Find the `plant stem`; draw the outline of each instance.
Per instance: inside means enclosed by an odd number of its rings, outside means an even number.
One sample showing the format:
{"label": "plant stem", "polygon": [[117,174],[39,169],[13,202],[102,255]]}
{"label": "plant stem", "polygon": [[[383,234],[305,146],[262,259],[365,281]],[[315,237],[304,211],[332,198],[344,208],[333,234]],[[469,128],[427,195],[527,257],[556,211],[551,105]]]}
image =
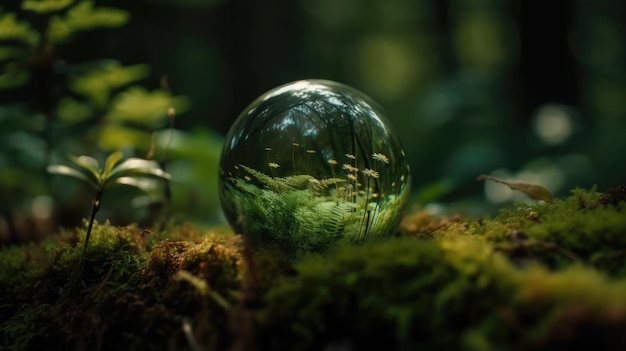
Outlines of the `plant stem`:
{"label": "plant stem", "polygon": [[[164,188],[164,196],[165,200],[164,202],[165,210],[163,214],[162,218],[157,224],[156,230],[159,231],[166,227],[167,223],[172,215],[172,197],[171,184],[170,179],[165,179]],[[168,137],[164,149],[161,160],[160,165],[163,171],[166,172],[166,167],[168,151],[173,137],[174,120],[175,116],[175,112],[172,107],[168,112],[169,122],[169,126]]]}
{"label": "plant stem", "polygon": [[89,240],[96,214],[100,207],[101,200],[103,193],[103,189],[102,187],[97,190],[95,198],[92,204],[92,209],[90,218],[81,255],[79,263],[79,269],[82,271],[83,264]]}
{"label": "plant stem", "polygon": [[[360,241],[366,237],[368,228],[369,226],[370,212],[368,208],[369,189],[370,181],[369,177],[367,177],[366,193],[365,202],[365,210],[367,214],[368,215],[364,217],[359,230],[359,241]],[[366,230],[362,231],[364,222],[365,224],[365,229]],[[363,234],[361,237],[361,233]]]}
{"label": "plant stem", "polygon": [[232,332],[236,335],[235,340],[228,351],[247,351],[255,349],[255,328],[256,310],[253,306],[258,303],[258,292],[260,281],[259,272],[251,246],[248,234],[245,220],[241,217],[237,222],[242,228],[243,249],[242,256],[247,269],[241,287],[241,294],[238,302],[231,315],[231,324]]}

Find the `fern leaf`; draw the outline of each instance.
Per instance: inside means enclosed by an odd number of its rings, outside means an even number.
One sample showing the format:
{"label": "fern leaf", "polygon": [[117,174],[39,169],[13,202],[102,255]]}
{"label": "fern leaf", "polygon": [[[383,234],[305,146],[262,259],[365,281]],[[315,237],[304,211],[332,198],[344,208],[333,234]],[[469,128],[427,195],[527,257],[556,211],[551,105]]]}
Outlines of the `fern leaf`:
{"label": "fern leaf", "polygon": [[284,184],[288,187],[295,190],[302,190],[306,189],[309,185],[310,181],[314,179],[315,178],[309,175],[295,175],[297,176],[292,176],[284,178]]}
{"label": "fern leaf", "polygon": [[22,3],[22,9],[40,14],[44,14],[59,11],[66,8],[76,0],[24,0]]}

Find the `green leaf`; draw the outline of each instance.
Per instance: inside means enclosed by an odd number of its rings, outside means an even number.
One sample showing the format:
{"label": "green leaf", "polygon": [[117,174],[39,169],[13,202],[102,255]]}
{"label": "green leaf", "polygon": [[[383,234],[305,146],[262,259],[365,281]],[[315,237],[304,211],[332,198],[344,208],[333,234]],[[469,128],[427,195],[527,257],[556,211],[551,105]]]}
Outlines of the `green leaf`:
{"label": "green leaf", "polygon": [[19,69],[12,69],[18,67],[15,65],[6,65],[5,68],[6,73],[0,74],[0,90],[3,90],[15,88],[25,85],[29,81],[30,77],[30,73],[28,71]]}
{"label": "green leaf", "polygon": [[90,175],[94,177],[94,181],[97,185],[102,183],[102,179],[100,174],[99,165],[98,161],[92,157],[83,155],[78,157],[70,156],[70,160],[80,167],[87,171]]}
{"label": "green leaf", "polygon": [[49,40],[53,43],[59,43],[68,41],[78,32],[99,28],[114,27],[119,27],[128,22],[130,15],[128,11],[114,8],[100,7],[94,8],[92,1],[82,1],[75,6],[69,9],[64,17],[58,16],[53,16],[50,21],[48,33]]}
{"label": "green leaf", "polygon": [[107,182],[112,182],[117,178],[131,176],[152,176],[166,179],[170,179],[170,175],[161,169],[156,161],[136,158],[129,158],[121,163],[116,167],[113,170],[109,175]]}
{"label": "green leaf", "polygon": [[121,151],[117,151],[111,154],[110,154],[105,162],[105,166],[101,176],[105,183],[114,168],[119,162],[123,157],[123,153]]}
{"label": "green leaf", "polygon": [[9,13],[1,14],[0,12],[0,40],[7,41],[15,40],[16,41],[20,41],[34,47],[39,43],[39,34],[26,22],[22,21],[18,21],[14,13]]}
{"label": "green leaf", "polygon": [[89,70],[86,74],[72,77],[69,84],[71,90],[90,99],[92,103],[98,107],[102,108],[106,107],[109,102],[110,97],[113,90],[118,89],[138,80],[147,77],[150,71],[148,65],[142,64],[123,67],[118,61],[105,61],[101,67]]}
{"label": "green leaf", "polygon": [[83,173],[73,168],[63,165],[50,165],[46,168],[49,173],[62,175],[69,176],[79,179],[89,184],[95,189],[97,189],[97,185],[94,180],[87,176]]}
{"label": "green leaf", "polygon": [[147,150],[150,146],[151,141],[150,136],[147,132],[128,126],[112,123],[106,123],[101,127],[97,142],[99,147],[105,150],[110,151],[131,148],[143,150]]}
{"label": "green leaf", "polygon": [[88,119],[94,115],[94,108],[90,104],[83,102],[77,100],[68,96],[62,97],[57,105],[57,115],[60,121],[69,125],[82,122]]}
{"label": "green leaf", "polygon": [[80,179],[87,182],[95,188],[101,190],[113,183],[123,184],[136,187],[146,191],[156,188],[158,184],[155,179],[148,179],[144,177],[156,177],[170,179],[170,175],[162,170],[156,161],[148,160],[137,158],[130,158],[119,163],[123,157],[123,153],[119,151],[111,153],[105,162],[104,170],[100,173],[98,161],[95,158],[85,155],[77,157],[69,156],[70,160],[81,169],[77,169],[63,165],[52,165],[48,167],[48,172],[70,176]]}
{"label": "green leaf", "polygon": [[90,156],[83,155],[78,157],[73,158],[73,161],[78,165],[86,169],[89,169],[94,171],[95,172],[99,173],[99,167],[100,169],[99,163],[96,159]]}
{"label": "green leaf", "polygon": [[169,108],[173,107],[177,113],[181,113],[187,110],[189,106],[189,99],[183,96],[174,97],[168,92],[163,90],[147,91],[143,88],[133,86],[115,96],[110,112],[107,115],[107,120],[113,122],[130,122],[134,124],[152,129],[161,127],[167,119],[167,112]]}
{"label": "green leaf", "polygon": [[49,13],[61,10],[67,7],[72,4],[75,0],[24,0],[22,3],[22,9],[30,11],[41,14]]}
{"label": "green leaf", "polygon": [[147,178],[124,177],[120,177],[115,180],[115,183],[131,186],[135,187],[144,191],[149,192],[157,188],[158,188],[160,182],[155,179]]}

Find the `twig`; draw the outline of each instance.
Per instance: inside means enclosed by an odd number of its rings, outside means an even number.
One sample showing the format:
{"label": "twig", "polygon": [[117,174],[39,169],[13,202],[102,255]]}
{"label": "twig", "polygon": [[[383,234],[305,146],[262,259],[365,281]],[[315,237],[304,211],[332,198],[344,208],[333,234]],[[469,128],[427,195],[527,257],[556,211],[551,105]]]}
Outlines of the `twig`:
{"label": "twig", "polygon": [[247,268],[246,274],[242,283],[242,292],[241,297],[234,309],[231,321],[231,327],[235,336],[235,340],[231,346],[230,351],[250,351],[255,349],[255,319],[254,312],[250,307],[257,298],[257,292],[259,284],[259,278],[258,269],[250,245],[244,220],[241,217],[238,221],[242,229],[243,234],[243,250],[242,255]]}

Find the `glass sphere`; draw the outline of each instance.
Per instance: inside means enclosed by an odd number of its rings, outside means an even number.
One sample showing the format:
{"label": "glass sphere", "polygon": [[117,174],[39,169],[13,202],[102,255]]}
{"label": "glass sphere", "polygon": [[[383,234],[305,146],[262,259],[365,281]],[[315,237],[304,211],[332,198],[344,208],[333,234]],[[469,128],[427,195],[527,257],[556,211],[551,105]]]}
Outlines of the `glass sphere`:
{"label": "glass sphere", "polygon": [[336,82],[321,80],[305,80],[289,83],[269,91],[252,102],[240,115],[227,134],[220,161],[219,187],[222,207],[226,217],[236,232],[247,235],[254,247],[275,246],[292,256],[300,252],[323,252],[342,240],[356,243],[393,234],[408,203],[410,183],[410,170],[400,140],[379,106],[369,97],[350,87]]}

